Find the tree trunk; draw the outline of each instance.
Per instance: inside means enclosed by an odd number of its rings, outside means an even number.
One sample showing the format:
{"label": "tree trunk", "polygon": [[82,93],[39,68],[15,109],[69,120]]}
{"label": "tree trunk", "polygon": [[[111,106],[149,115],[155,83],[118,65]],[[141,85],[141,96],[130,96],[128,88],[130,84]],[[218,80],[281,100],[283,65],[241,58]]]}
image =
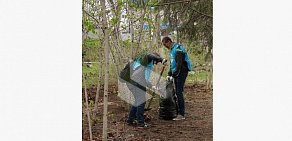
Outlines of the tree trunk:
{"label": "tree trunk", "polygon": [[121,10],[118,8],[117,7],[122,5],[117,5],[116,7],[113,0],[109,0],[110,6],[111,4],[112,13],[114,13],[114,17],[118,20],[117,24],[115,25],[113,31],[114,29],[113,34],[114,32],[112,39],[115,50],[115,53],[116,51],[117,55],[112,55],[114,56],[118,57],[117,58],[115,62],[117,65],[118,67],[121,63],[121,61],[124,55],[123,55],[120,46],[119,48],[120,44],[119,42],[120,38],[120,33],[119,29],[121,21],[120,18],[121,20],[121,14],[118,14]]}
{"label": "tree trunk", "polygon": [[140,28],[138,34],[138,39],[137,48],[135,50],[135,55],[137,55],[139,49],[140,51],[141,49],[140,45],[141,47],[141,41],[142,35],[144,24],[144,19],[146,12],[146,6],[145,6],[142,11],[141,15],[142,15],[140,19],[139,20],[140,23],[138,24],[140,25],[139,28]]}
{"label": "tree trunk", "polygon": [[102,77],[101,78],[102,74],[102,54],[100,50],[99,53],[99,67],[98,72],[99,70],[97,85],[96,95],[95,99],[95,103],[93,113],[94,111],[93,115],[93,119],[97,118],[96,117],[96,115],[98,104],[99,95],[101,79]]}
{"label": "tree trunk", "polygon": [[119,70],[120,70],[119,66],[120,62],[117,61],[115,53],[113,50],[114,49],[110,49],[110,53],[113,60],[114,65],[115,63],[116,72],[116,76],[119,76]]}
{"label": "tree trunk", "polygon": [[[148,44],[147,42],[146,46],[147,44],[147,51],[150,51],[150,48],[154,47],[153,46],[152,37],[153,39],[152,32],[152,28],[150,28],[150,24],[148,24],[149,28],[149,39],[147,38],[148,41],[146,41],[150,43]],[[151,19],[152,21],[152,12],[151,9],[148,15],[148,19]]]}
{"label": "tree trunk", "polygon": [[131,37],[130,52],[130,56],[129,60],[132,60],[133,58],[133,51],[134,37],[134,33],[133,22],[133,18],[132,20],[133,16],[132,9],[128,4],[128,14],[130,15],[129,22],[129,28],[131,29],[129,29]]}
{"label": "tree trunk", "polygon": [[160,11],[159,9],[158,12],[156,19],[157,17],[156,22],[156,40],[157,46],[155,47],[159,48],[161,38],[160,35],[160,24],[161,20]]}
{"label": "tree trunk", "polygon": [[88,102],[87,88],[86,85],[85,78],[83,75],[84,88],[86,104],[86,112],[88,119],[89,131],[90,137],[90,141],[92,141],[92,134],[91,123],[90,112]]}
{"label": "tree trunk", "polygon": [[102,20],[104,35],[104,44],[105,50],[104,48],[105,56],[105,75],[104,92],[104,103],[103,122],[103,141],[107,141],[107,123],[108,105],[108,84],[109,74],[108,70],[109,56],[109,38],[108,29],[106,13],[105,0],[101,0],[102,18],[104,20]]}

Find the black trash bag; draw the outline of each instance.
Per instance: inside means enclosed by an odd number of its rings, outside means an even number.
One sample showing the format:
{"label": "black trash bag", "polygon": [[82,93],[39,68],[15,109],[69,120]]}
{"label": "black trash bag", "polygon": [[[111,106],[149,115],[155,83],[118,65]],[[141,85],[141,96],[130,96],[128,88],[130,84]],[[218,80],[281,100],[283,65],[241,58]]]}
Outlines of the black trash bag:
{"label": "black trash bag", "polygon": [[161,98],[160,100],[159,115],[159,119],[167,120],[171,120],[177,116],[178,109],[177,100],[175,93],[174,86],[172,81],[167,81],[166,84],[166,98]]}

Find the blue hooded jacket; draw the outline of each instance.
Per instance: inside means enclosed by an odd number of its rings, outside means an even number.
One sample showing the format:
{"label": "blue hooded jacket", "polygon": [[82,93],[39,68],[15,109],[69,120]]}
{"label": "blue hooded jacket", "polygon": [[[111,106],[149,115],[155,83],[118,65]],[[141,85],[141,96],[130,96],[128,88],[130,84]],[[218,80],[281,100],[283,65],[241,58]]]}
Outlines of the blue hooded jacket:
{"label": "blue hooded jacket", "polygon": [[140,67],[140,66],[145,67],[145,68],[143,72],[145,73],[140,75],[144,75],[144,77],[146,81],[148,87],[152,86],[151,85],[149,81],[151,72],[153,68],[154,62],[154,61],[158,62],[162,62],[163,61],[163,57],[162,59],[159,55],[157,55],[150,53],[144,52],[146,53],[143,53],[136,59],[134,64],[132,70],[134,70],[134,71]]}
{"label": "blue hooded jacket", "polygon": [[[176,58],[176,54],[179,52],[183,52],[185,54],[184,57],[185,58],[183,58],[187,65],[188,71],[192,71],[192,65],[187,52],[183,46],[177,43],[175,43],[172,47],[170,53],[170,70],[173,75],[175,71],[177,66]],[[173,77],[177,77],[179,75],[180,71],[180,69],[176,76]]]}
{"label": "blue hooded jacket", "polygon": [[[148,64],[145,71],[145,79],[148,84],[149,82],[150,74],[153,67],[153,60],[149,63]],[[137,59],[133,67],[133,70],[136,70],[140,65],[141,67],[140,59]]]}

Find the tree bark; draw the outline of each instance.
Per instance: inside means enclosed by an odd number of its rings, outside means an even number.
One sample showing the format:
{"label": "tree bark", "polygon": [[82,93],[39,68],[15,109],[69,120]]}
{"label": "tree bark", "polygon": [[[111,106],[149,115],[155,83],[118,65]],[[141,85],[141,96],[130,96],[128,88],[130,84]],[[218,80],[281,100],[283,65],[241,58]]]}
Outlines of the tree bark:
{"label": "tree bark", "polygon": [[117,61],[115,53],[112,48],[111,50],[110,48],[110,54],[112,58],[114,65],[115,63],[116,72],[116,76],[120,75],[119,74],[120,67],[119,66],[120,62]]}
{"label": "tree bark", "polygon": [[102,74],[102,54],[100,50],[99,53],[99,67],[98,72],[99,70],[97,85],[96,95],[95,99],[95,103],[93,113],[94,111],[93,115],[93,119],[97,118],[96,117],[96,115],[98,104],[99,94],[101,82]]}
{"label": "tree bark", "polygon": [[103,141],[107,141],[107,123],[108,105],[108,84],[109,74],[108,70],[109,56],[109,37],[107,21],[106,13],[105,0],[101,0],[101,4],[102,18],[104,20],[102,20],[104,36],[104,43],[105,47],[104,51],[105,55],[105,72],[104,95],[104,103],[103,122]]}
{"label": "tree bark", "polygon": [[90,141],[92,141],[93,137],[92,139],[92,131],[91,124],[90,111],[88,103],[88,97],[86,84],[85,79],[85,78],[83,75],[84,88],[86,104],[86,112],[88,119],[89,131],[90,137]]}
{"label": "tree bark", "polygon": [[140,50],[142,49],[140,48],[142,35],[144,24],[144,19],[146,12],[146,6],[144,6],[144,7],[141,14],[143,16],[140,17],[140,21],[139,26],[140,24],[139,29],[140,27],[138,34],[138,39],[137,48],[135,50],[135,55],[137,55],[139,49]]}
{"label": "tree bark", "polygon": [[118,21],[116,25],[114,25],[112,41],[113,41],[113,44],[116,51],[115,51],[118,55],[117,54],[117,58],[116,62],[118,66],[121,64],[121,61],[124,55],[123,55],[121,50],[123,50],[119,47],[120,45],[119,41],[120,39],[120,31],[119,29],[121,21],[120,18],[121,20],[121,14],[119,14],[121,10],[117,7],[120,6],[120,5],[115,6],[115,5],[113,0],[109,0],[110,6],[111,4],[112,13],[114,13],[114,16]]}
{"label": "tree bark", "polygon": [[132,60],[133,58],[133,51],[134,37],[134,33],[133,22],[133,18],[132,20],[133,16],[132,9],[128,4],[128,14],[130,15],[129,22],[129,30],[131,37],[130,52],[130,56],[129,60]]}
{"label": "tree bark", "polygon": [[160,40],[161,40],[160,33],[160,23],[161,21],[160,10],[158,10],[158,13],[156,17],[157,18],[156,21],[156,42],[157,46],[155,47],[159,48]]}

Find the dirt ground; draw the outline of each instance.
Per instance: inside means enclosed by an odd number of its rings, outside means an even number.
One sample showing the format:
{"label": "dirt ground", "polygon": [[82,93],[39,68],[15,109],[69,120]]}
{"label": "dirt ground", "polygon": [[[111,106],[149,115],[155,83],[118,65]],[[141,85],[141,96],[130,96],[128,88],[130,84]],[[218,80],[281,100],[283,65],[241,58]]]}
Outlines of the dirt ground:
{"label": "dirt ground", "polygon": [[[117,95],[117,86],[110,86],[109,89],[108,126],[108,140],[119,141],[165,141],[191,141],[213,141],[213,95],[212,90],[206,90],[204,85],[190,85],[185,87],[184,91],[186,112],[186,119],[181,121],[167,121],[158,119],[159,114],[158,113],[159,102],[158,98],[153,102],[151,106],[152,110],[145,112],[146,117],[145,121],[151,125],[151,127],[146,129],[138,129],[138,128],[126,125],[124,121],[126,120],[129,110],[130,106],[119,98]],[[102,103],[103,99],[103,91],[101,91],[99,101],[97,116],[92,128],[93,132],[93,139],[97,141],[102,140],[102,127],[103,129],[102,121],[103,107]],[[82,129],[83,141],[89,141],[89,131],[87,118],[85,112],[85,108],[83,108],[83,114]],[[94,100],[95,89],[89,89],[90,99]]]}

